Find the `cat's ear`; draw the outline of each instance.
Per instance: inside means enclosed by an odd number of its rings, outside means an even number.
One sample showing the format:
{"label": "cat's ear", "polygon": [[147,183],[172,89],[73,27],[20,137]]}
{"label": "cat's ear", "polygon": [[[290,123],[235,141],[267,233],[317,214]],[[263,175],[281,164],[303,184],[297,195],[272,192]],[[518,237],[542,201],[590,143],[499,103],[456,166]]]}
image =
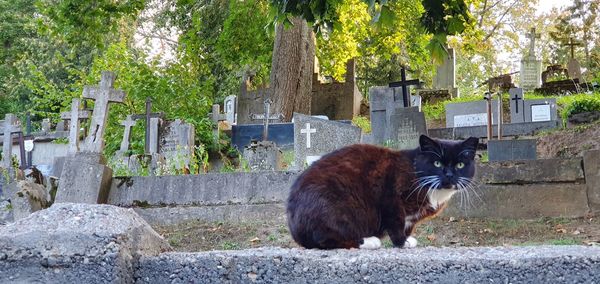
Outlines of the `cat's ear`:
{"label": "cat's ear", "polygon": [[421,152],[431,152],[438,153],[440,150],[440,146],[438,142],[430,138],[425,135],[421,135],[419,138],[419,143]]}
{"label": "cat's ear", "polygon": [[475,151],[476,151],[479,143],[479,139],[475,137],[470,137],[462,142],[463,149],[469,149]]}

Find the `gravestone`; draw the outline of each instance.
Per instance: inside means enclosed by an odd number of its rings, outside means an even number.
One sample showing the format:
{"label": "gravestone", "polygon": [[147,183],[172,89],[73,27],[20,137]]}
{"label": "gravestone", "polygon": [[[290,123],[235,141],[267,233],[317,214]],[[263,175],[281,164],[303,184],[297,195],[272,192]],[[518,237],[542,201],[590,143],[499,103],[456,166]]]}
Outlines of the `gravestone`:
{"label": "gravestone", "polygon": [[564,45],[571,47],[570,48],[570,52],[571,56],[567,65],[568,75],[570,79],[577,79],[580,84],[582,81],[581,66],[580,64],[575,57],[574,50],[575,46],[581,45],[581,43],[577,42],[571,37],[570,39],[569,37],[569,42]]}
{"label": "gravestone", "polygon": [[273,141],[252,141],[254,142],[244,148],[243,156],[245,160],[246,160],[251,171],[277,171],[282,169],[281,161],[281,157],[282,153]]}
{"label": "gravestone", "polygon": [[348,145],[360,143],[361,135],[361,129],[355,126],[339,122],[321,119],[301,114],[294,113],[294,139],[295,167],[299,169],[305,168],[305,164],[309,164],[314,161],[319,159],[323,155]]}
{"label": "gravestone", "polygon": [[544,99],[524,100],[524,116],[525,122],[535,122],[550,121],[554,121],[558,120],[556,103],[556,99],[552,98]]}
{"label": "gravestone", "polygon": [[488,149],[488,155],[489,161],[499,161],[522,160],[534,160],[537,158],[536,147],[537,139],[516,139],[514,140],[489,140],[487,145]]}
{"label": "gravestone", "polygon": [[527,90],[535,89],[540,87],[542,83],[541,76],[542,69],[541,64],[542,64],[541,60],[538,60],[535,54],[535,39],[540,38],[540,34],[535,34],[535,28],[532,28],[530,33],[525,36],[530,39],[529,51],[527,55],[525,55],[521,61],[520,74],[520,87]]}
{"label": "gravestone", "polygon": [[447,54],[444,58],[442,65],[436,67],[436,72],[435,76],[433,80],[433,88],[439,90],[448,90],[452,97],[459,97],[458,88],[456,87],[455,66],[455,51],[451,48],[447,48]]}
{"label": "gravestone", "polygon": [[41,132],[44,133],[50,133],[51,131],[51,123],[49,118],[43,118],[41,124]]}
{"label": "gravestone", "polygon": [[510,113],[511,123],[521,123],[525,121],[524,110],[524,93],[522,88],[511,88],[509,91],[509,95]]}
{"label": "gravestone", "polygon": [[234,125],[236,124],[237,98],[236,96],[232,95],[225,97],[224,104],[224,110],[226,119],[229,123],[230,125]]}
{"label": "gravestone", "polygon": [[2,162],[0,166],[11,173],[12,167],[12,155],[13,133],[20,131],[20,127],[16,126],[17,122],[16,116],[13,114],[6,114],[5,117],[3,127],[3,143],[2,158]]}
{"label": "gravestone", "polygon": [[[238,150],[242,151],[247,146],[251,144],[251,141],[263,141],[264,129],[264,125],[258,124],[247,124],[245,125],[236,125],[232,126],[232,143]],[[294,127],[293,123],[277,123],[269,125],[268,134],[268,139],[276,144],[281,149],[289,149],[293,148],[294,140]]]}
{"label": "gravestone", "polygon": [[240,95],[237,100],[237,106],[236,125],[252,124],[253,122],[250,118],[251,114],[261,113],[264,108],[264,100],[271,97],[272,90],[270,88],[253,90],[248,90],[251,84],[249,78],[244,78],[240,89]]}
{"label": "gravestone", "polygon": [[90,114],[88,111],[80,109],[80,98],[72,98],[71,112],[65,112],[60,115],[63,120],[69,120],[69,146],[68,153],[72,155],[79,152],[80,132],[80,120],[89,118]]}
{"label": "gravestone", "polygon": [[[104,141],[103,135],[105,130],[109,109],[109,104],[113,102],[123,102],[126,94],[121,90],[114,90],[113,86],[116,76],[113,72],[103,71],[100,86],[85,86],[82,97],[96,100],[89,131],[81,152],[66,158],[60,178],[59,186],[56,194],[55,203],[71,202],[76,203],[106,203],[110,189],[112,177],[112,169],[106,166],[106,161],[103,155]],[[79,103],[72,104],[71,127],[78,130]],[[78,137],[72,137],[74,141],[78,141]]]}
{"label": "gravestone", "polygon": [[[483,99],[480,101],[458,103],[450,103],[446,104],[446,127],[451,128],[487,125],[487,102]],[[497,116],[498,102],[494,99],[492,102],[492,124],[497,124]]]}
{"label": "gravestone", "polygon": [[121,125],[125,127],[123,137],[120,145],[120,149],[118,151],[118,155],[122,156],[126,154],[126,153],[129,149],[130,139],[131,133],[131,129],[136,123],[136,122],[132,117],[132,115],[128,115],[125,120],[121,121],[120,124]]}
{"label": "gravestone", "polygon": [[173,164],[174,167],[179,170],[185,168],[189,168],[191,162],[191,158],[194,154],[195,132],[194,126],[191,124],[183,122],[179,119],[173,121],[167,122],[160,136],[159,145],[159,153],[163,155],[168,162]]}
{"label": "gravestone", "polygon": [[370,111],[370,115],[372,130],[372,135],[373,143],[378,144],[382,144],[385,140],[385,132],[389,118],[395,109],[403,107],[404,104],[401,96],[395,98],[393,89],[386,86],[377,86],[369,88]]}
{"label": "gravestone", "polygon": [[401,108],[396,110],[390,117],[386,131],[385,137],[386,143],[390,147],[400,150],[413,149],[419,146],[419,138],[422,134],[427,135],[426,123],[424,113],[418,111],[418,107],[412,107],[408,108]]}
{"label": "gravestone", "polygon": [[103,71],[101,77],[101,81],[99,86],[85,86],[83,92],[83,97],[89,99],[95,100],[94,108],[88,135],[85,140],[83,150],[88,152],[101,153],[104,147],[104,139],[103,137],[106,126],[107,118],[109,111],[109,107],[111,102],[123,103],[125,96],[125,92],[121,90],[117,90],[113,89],[113,85],[116,78],[115,74],[107,71]]}
{"label": "gravestone", "polygon": [[[164,113],[160,112],[156,113],[152,113],[152,98],[147,96],[145,103],[145,113],[132,115],[132,119],[137,120],[145,120],[145,146],[144,150],[146,155],[150,155],[153,153],[157,153],[158,147],[158,126],[162,121],[164,117]],[[157,119],[156,121],[152,121],[153,118]],[[151,131],[155,132],[151,135]],[[155,137],[149,137],[152,135]]]}

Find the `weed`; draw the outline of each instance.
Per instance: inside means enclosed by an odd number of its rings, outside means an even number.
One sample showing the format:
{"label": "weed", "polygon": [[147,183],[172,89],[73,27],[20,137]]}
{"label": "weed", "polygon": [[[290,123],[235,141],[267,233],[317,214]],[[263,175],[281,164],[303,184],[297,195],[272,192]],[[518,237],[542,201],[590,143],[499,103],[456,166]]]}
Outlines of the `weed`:
{"label": "weed", "polygon": [[371,123],[369,119],[369,118],[362,116],[357,116],[352,119],[352,124],[360,128],[361,128],[362,132],[365,133],[371,133]]}
{"label": "weed", "polygon": [[580,241],[570,238],[567,238],[563,239],[549,240],[548,243],[552,245],[580,245],[581,243]]}
{"label": "weed", "polygon": [[226,241],[221,244],[221,248],[224,250],[235,250],[240,249],[240,245],[238,243],[227,241]]}

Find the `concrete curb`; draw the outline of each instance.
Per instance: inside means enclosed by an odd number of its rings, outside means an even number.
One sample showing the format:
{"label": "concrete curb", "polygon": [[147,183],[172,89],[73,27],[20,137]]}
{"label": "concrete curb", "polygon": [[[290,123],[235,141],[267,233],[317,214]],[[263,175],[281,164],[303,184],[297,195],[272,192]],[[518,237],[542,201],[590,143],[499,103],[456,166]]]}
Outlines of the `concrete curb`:
{"label": "concrete curb", "polygon": [[388,249],[374,251],[356,250],[340,250],[328,251],[293,249],[268,248],[238,251],[220,251],[197,253],[165,253],[155,257],[142,257],[135,269],[135,281],[141,283],[276,283],[475,283],[597,283],[600,279],[600,248],[577,246],[540,246],[536,247],[448,248]]}

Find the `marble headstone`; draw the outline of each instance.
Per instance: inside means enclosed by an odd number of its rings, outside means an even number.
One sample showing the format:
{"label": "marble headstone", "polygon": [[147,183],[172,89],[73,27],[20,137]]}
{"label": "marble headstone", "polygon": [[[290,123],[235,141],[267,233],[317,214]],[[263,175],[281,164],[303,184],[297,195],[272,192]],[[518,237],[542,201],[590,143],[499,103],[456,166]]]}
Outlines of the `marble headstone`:
{"label": "marble headstone", "polygon": [[360,143],[361,135],[361,129],[355,126],[344,123],[317,118],[301,114],[294,113],[294,138],[295,168],[302,169],[308,164],[317,160],[322,156],[337,149],[353,144]]}
{"label": "marble headstone", "polygon": [[[450,103],[446,104],[446,127],[450,128],[487,125],[487,102],[483,99],[479,101],[456,103]],[[498,105],[497,100],[492,100],[492,124],[497,124],[497,113]]]}
{"label": "marble headstone", "polygon": [[424,113],[417,111],[417,107],[413,107],[407,108],[396,109],[395,113],[391,115],[389,121],[385,136],[386,143],[390,147],[395,148],[400,150],[413,149],[419,146],[419,138],[422,134],[427,135],[426,123]]}

